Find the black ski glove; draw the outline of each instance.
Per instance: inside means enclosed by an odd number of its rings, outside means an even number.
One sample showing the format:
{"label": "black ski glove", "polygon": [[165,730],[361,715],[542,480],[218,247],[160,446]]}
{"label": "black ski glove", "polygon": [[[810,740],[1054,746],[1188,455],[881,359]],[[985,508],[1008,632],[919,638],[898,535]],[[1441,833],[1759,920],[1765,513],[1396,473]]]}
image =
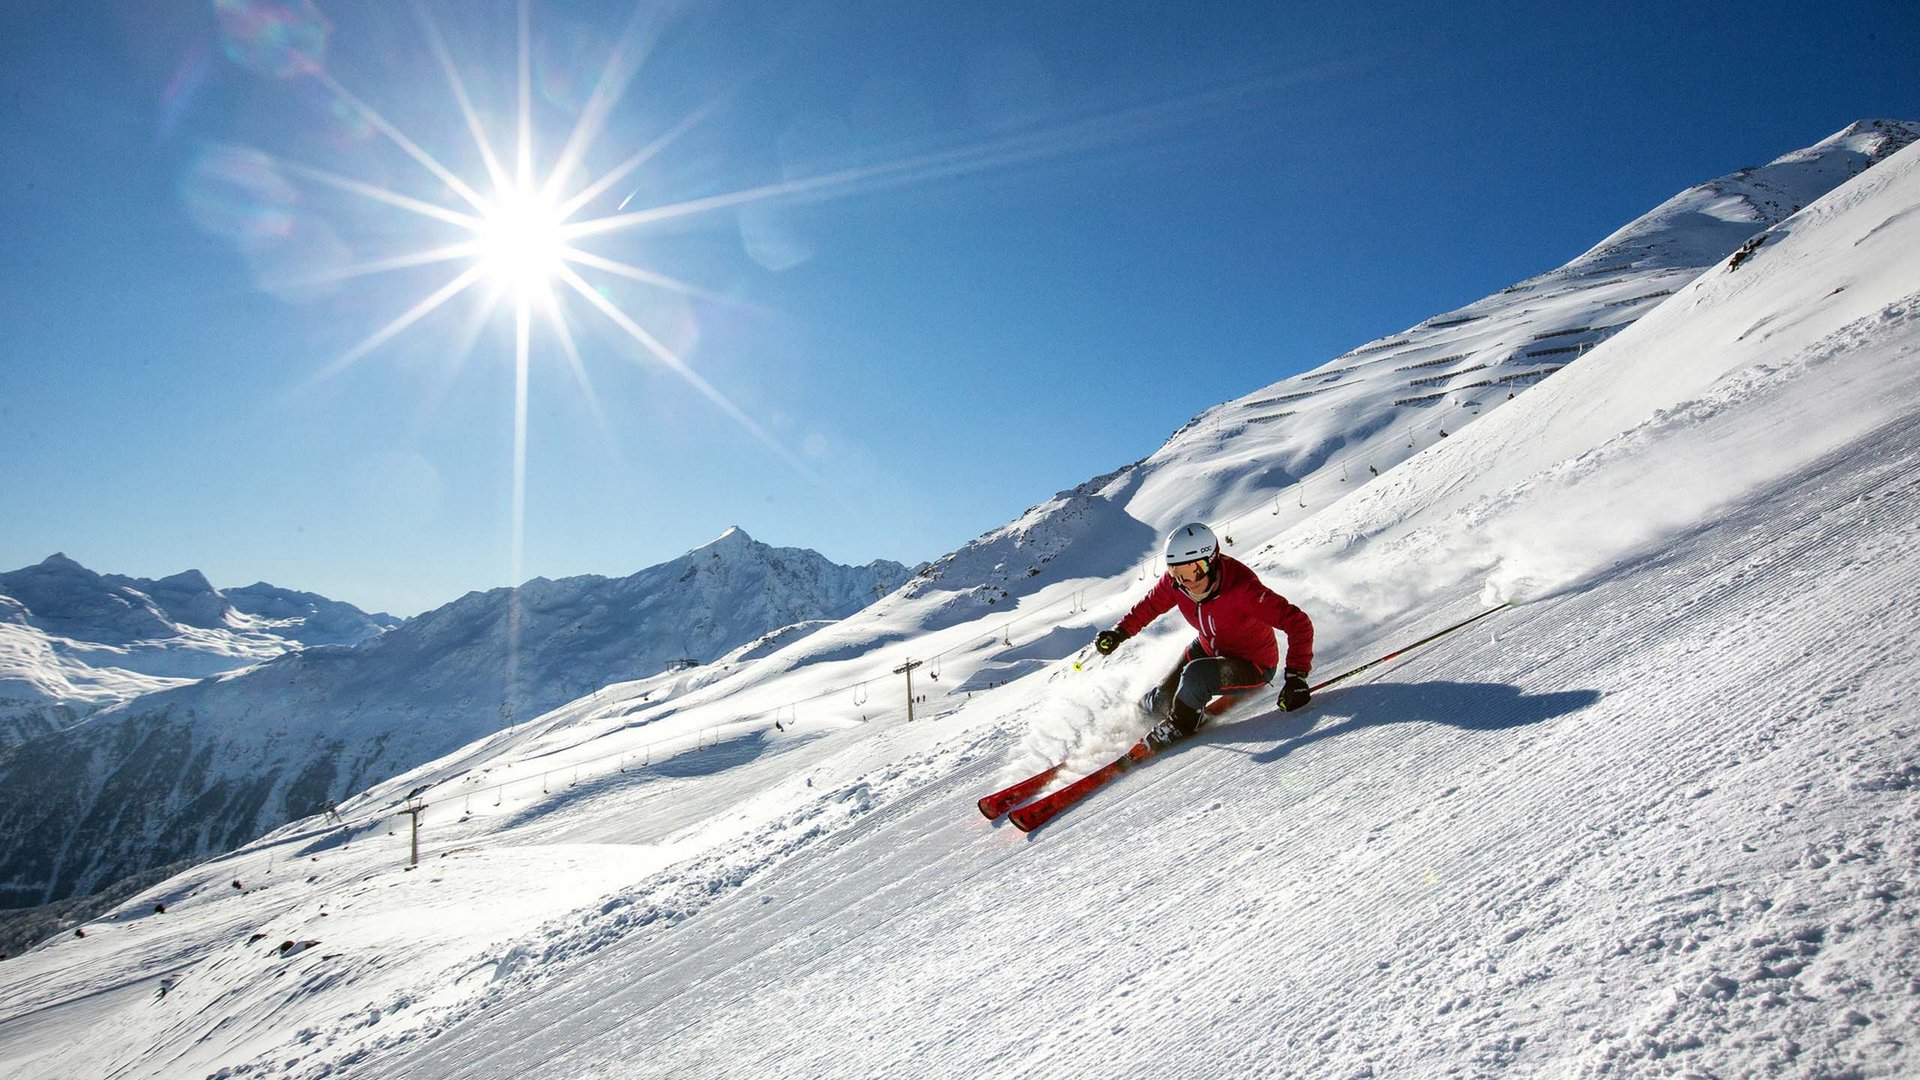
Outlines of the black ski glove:
{"label": "black ski glove", "polygon": [[1279,708],[1283,711],[1290,712],[1297,711],[1305,707],[1312,698],[1306,679],[1307,672],[1295,669],[1290,669],[1285,672],[1285,678],[1277,702]]}
{"label": "black ski glove", "polygon": [[1127,637],[1118,630],[1108,629],[1099,632],[1094,640],[1094,646],[1097,652],[1104,656],[1112,654]]}

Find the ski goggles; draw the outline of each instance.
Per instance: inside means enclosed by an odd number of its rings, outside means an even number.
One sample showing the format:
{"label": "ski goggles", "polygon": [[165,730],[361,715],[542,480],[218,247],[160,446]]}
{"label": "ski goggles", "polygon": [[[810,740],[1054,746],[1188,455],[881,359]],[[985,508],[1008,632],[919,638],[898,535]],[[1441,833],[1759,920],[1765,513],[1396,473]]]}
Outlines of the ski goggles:
{"label": "ski goggles", "polygon": [[1213,559],[1201,559],[1190,562],[1174,564],[1167,568],[1177,583],[1190,589],[1204,583],[1213,573]]}

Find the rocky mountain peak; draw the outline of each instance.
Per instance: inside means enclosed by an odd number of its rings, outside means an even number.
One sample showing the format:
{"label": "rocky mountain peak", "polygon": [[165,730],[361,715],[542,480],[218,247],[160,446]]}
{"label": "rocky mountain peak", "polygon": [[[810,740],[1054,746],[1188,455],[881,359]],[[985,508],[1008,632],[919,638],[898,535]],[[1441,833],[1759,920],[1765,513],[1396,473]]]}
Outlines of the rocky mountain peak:
{"label": "rocky mountain peak", "polygon": [[52,572],[92,574],[93,572],[80,563],[70,558],[63,552],[56,552],[37,564],[38,568]]}

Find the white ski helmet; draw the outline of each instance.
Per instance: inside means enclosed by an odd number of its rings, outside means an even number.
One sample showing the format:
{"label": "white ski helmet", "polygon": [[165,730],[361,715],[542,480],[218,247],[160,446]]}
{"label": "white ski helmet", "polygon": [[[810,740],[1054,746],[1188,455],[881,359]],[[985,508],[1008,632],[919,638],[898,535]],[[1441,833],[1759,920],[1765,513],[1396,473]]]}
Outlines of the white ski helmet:
{"label": "white ski helmet", "polygon": [[1165,560],[1168,566],[1214,558],[1219,550],[1215,535],[1209,527],[1202,523],[1194,522],[1180,526],[1168,536],[1165,549]]}

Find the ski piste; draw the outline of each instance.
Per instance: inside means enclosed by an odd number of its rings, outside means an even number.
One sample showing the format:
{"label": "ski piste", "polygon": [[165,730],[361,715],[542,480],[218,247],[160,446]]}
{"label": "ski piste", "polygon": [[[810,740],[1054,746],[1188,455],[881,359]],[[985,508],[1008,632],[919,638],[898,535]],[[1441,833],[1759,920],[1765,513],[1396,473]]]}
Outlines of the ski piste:
{"label": "ski piste", "polygon": [[[1098,789],[1156,753],[1143,739],[1135,743],[1125,754],[1070,784],[1025,805],[1018,805],[1050,782],[1064,767],[1064,761],[981,799],[977,804],[982,814],[991,819],[1008,812],[1008,821],[1023,832],[1030,832],[1045,824]],[[1318,693],[1507,608],[1510,603],[1502,603],[1309,688],[1309,693]],[[1244,695],[1229,695],[1210,703],[1204,711],[1210,716],[1217,716],[1239,702]]]}

